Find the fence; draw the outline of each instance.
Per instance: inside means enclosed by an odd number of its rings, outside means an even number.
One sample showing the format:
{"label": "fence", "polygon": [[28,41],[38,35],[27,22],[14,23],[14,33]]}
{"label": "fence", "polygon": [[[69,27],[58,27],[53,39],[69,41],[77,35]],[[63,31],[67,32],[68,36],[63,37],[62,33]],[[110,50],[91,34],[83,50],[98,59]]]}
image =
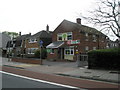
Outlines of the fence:
{"label": "fence", "polygon": [[77,56],[77,63],[78,67],[81,67],[88,66],[88,54],[86,53],[82,53],[78,55]]}

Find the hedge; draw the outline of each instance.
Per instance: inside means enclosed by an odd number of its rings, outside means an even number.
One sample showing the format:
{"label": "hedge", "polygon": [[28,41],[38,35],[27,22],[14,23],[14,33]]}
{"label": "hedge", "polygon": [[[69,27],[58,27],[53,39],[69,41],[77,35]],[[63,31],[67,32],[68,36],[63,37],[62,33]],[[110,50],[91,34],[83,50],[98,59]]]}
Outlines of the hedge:
{"label": "hedge", "polygon": [[118,70],[119,69],[120,71],[120,48],[112,48],[114,49],[110,49],[96,50],[88,52],[88,68],[92,68],[107,69],[117,69]]}
{"label": "hedge", "polygon": [[[46,49],[42,49],[41,52],[41,57],[42,59],[46,59],[47,55],[47,53]],[[40,58],[40,50],[36,50],[38,51],[35,51],[35,56],[36,58]]]}

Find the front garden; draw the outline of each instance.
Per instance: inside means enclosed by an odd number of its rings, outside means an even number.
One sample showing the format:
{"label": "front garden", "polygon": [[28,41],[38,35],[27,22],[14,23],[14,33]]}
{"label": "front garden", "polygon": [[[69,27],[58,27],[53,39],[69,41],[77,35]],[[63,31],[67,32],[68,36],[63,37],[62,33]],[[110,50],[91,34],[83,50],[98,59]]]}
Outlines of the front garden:
{"label": "front garden", "polygon": [[91,69],[111,69],[120,70],[120,48],[112,48],[114,49],[109,49],[95,50],[88,52],[88,68]]}

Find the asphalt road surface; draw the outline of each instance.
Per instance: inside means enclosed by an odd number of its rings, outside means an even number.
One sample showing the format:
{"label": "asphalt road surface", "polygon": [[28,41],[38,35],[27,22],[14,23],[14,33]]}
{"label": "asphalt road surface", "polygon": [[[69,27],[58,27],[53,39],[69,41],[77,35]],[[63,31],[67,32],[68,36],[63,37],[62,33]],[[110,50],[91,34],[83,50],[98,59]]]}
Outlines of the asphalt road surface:
{"label": "asphalt road surface", "polygon": [[76,90],[78,89],[73,89],[60,86],[47,83],[40,82],[33,80],[23,78],[11,75],[3,73],[2,76],[2,88],[51,88],[55,89],[55,88],[59,90],[59,89],[62,90]]}

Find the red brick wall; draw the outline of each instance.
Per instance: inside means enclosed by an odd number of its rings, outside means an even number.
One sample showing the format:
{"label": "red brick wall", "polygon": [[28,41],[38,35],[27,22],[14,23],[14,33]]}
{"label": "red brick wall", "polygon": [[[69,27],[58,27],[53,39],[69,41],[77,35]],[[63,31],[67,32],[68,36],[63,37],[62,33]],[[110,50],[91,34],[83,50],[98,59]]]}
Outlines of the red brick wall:
{"label": "red brick wall", "polygon": [[[73,31],[73,40],[80,40],[80,44],[79,45],[77,45],[79,47],[79,51],[81,51],[81,52],[85,52],[85,48],[87,46],[89,47],[89,50],[93,50],[93,47],[96,47],[98,49],[98,46],[99,46],[99,49],[102,49],[106,47],[106,41],[105,41],[105,38],[101,38],[101,37],[96,36],[96,42],[93,41],[93,37],[92,34],[90,34],[88,35],[88,41],[86,41],[86,36],[85,36],[85,33],[81,33],[78,30],[75,30]],[[57,41],[57,34],[58,34],[57,30],[53,33],[52,39],[54,43],[54,41]],[[61,32],[59,31],[59,33],[65,33],[66,31],[63,30],[61,30]],[[98,41],[98,38],[99,38],[99,41]],[[103,40],[104,42],[102,42]],[[68,31],[67,31],[68,32]]]}
{"label": "red brick wall", "polygon": [[32,64],[42,64],[42,60],[37,59],[39,60],[37,60],[26,58],[27,59],[23,58],[12,58],[12,61],[17,62],[27,63]]}
{"label": "red brick wall", "polygon": [[29,40],[26,40],[26,48],[38,48],[39,47],[38,42],[34,43],[29,43]]}
{"label": "red brick wall", "polygon": [[57,50],[56,48],[53,54],[51,53],[47,53],[47,59],[58,59],[58,55]]}

